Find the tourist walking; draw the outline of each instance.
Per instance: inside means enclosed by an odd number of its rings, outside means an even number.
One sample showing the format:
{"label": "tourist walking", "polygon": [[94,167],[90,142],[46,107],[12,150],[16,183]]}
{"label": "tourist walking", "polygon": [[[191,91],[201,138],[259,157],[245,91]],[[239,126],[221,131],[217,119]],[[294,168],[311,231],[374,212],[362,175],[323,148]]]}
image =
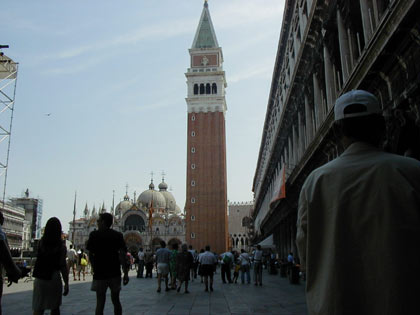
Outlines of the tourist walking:
{"label": "tourist walking", "polygon": [[[334,108],[334,129],[341,142],[336,144],[346,149],[340,156],[310,173],[303,184],[299,199],[296,240],[302,269],[307,272],[306,295],[309,314],[367,314],[371,315],[388,314],[413,314],[418,307],[418,294],[420,290],[420,253],[418,249],[420,242],[420,162],[414,159],[383,152],[381,146],[385,128],[385,122],[378,99],[371,93],[360,90],[354,90],[344,94],[336,100]],[[374,88],[381,96],[383,90]],[[407,106],[411,102],[407,99]]]}
{"label": "tourist walking", "polygon": [[170,270],[171,289],[175,290],[176,288],[176,282],[177,276],[176,271],[177,273],[176,266],[176,261],[178,253],[178,243],[174,243],[173,245],[172,243],[172,249],[170,257],[170,262],[169,266]]}
{"label": "tourist walking", "polygon": [[70,244],[69,249],[67,252],[67,260],[69,272],[70,272],[70,269],[72,269],[73,277],[74,282],[76,279],[76,274],[77,258],[77,254],[72,244]]}
{"label": "tourist walking", "polygon": [[6,234],[2,231],[2,226],[4,222],[4,216],[0,210],[0,282],[1,280],[0,287],[0,315],[2,315],[1,301],[3,290],[3,267],[6,271],[6,273],[9,282],[18,282],[18,280],[21,276],[21,272],[14,262],[11,255],[8,243]]}
{"label": "tourist walking", "polygon": [[161,291],[161,284],[162,276],[165,280],[165,291],[169,291],[168,282],[169,265],[170,261],[171,252],[170,250],[166,248],[166,244],[164,240],[160,241],[161,248],[160,248],[156,251],[156,255],[157,275],[158,287],[157,292],[160,293]]}
{"label": "tourist walking", "polygon": [[225,283],[227,278],[228,283],[232,283],[231,274],[231,270],[234,259],[234,255],[231,252],[227,251],[229,252],[222,253],[220,257],[221,265],[221,274],[222,282]]}
{"label": "tourist walking", "polygon": [[88,258],[86,254],[83,249],[82,249],[78,251],[78,263],[77,261],[78,269],[78,279],[80,282],[80,276],[82,272],[83,280],[84,282],[85,280],[86,268],[88,264]]}
{"label": "tourist walking", "polygon": [[177,278],[180,282],[176,292],[180,292],[182,284],[185,283],[185,293],[189,293],[188,288],[188,284],[190,277],[190,271],[193,264],[193,255],[188,250],[187,244],[183,244],[181,248],[183,248],[181,252],[177,254],[176,261],[176,270]]}
{"label": "tourist walking", "polygon": [[232,280],[236,285],[239,276],[239,272],[241,268],[241,263],[239,259],[237,258],[235,258],[234,261],[234,269],[233,280]]}
{"label": "tourist walking", "polygon": [[214,254],[215,253],[210,252],[210,247],[208,244],[205,248],[205,252],[201,254],[199,259],[201,271],[201,273],[204,276],[205,290],[207,293],[209,286],[209,277],[210,279],[210,291],[213,291],[213,281],[214,267],[217,262],[217,260]]}
{"label": "tourist walking", "polygon": [[138,254],[138,263],[137,274],[137,278],[143,278],[143,275],[145,263],[144,257],[145,259],[145,253],[143,252],[143,248],[140,248]]}
{"label": "tourist walking", "polygon": [[199,254],[198,255],[198,275],[200,276],[200,280],[202,284],[204,282],[203,277],[201,265],[200,261],[200,257],[205,253],[205,250],[203,249],[201,249]]}
{"label": "tourist walking", "polygon": [[121,265],[124,273],[123,280],[125,286],[129,281],[128,273],[129,269],[129,263],[127,260],[127,250],[122,233],[114,230],[111,227],[113,223],[113,215],[105,212],[100,214],[97,221],[98,229],[90,233],[86,248],[89,252],[89,258],[91,262],[93,270],[93,278],[91,290],[96,292],[96,315],[103,315],[104,308],[106,300],[106,293],[108,286],[111,292],[111,298],[114,308],[114,314],[118,315],[122,314],[122,306],[120,301],[121,281]]}
{"label": "tourist walking", "polygon": [[153,273],[152,275],[154,263],[154,257],[150,250],[151,249],[147,249],[145,254],[144,255],[144,259],[145,267],[146,271],[145,278],[149,278],[147,277],[153,278]]}
{"label": "tourist walking", "polygon": [[256,286],[258,285],[262,286],[262,266],[263,252],[260,245],[257,245],[257,249],[254,252],[253,258],[254,266],[254,283]]}
{"label": "tourist walking", "polygon": [[191,281],[194,281],[195,278],[197,278],[198,259],[198,257],[197,250],[193,249],[192,245],[189,245],[189,251],[193,257],[193,262],[191,266],[190,273],[190,277]]}
{"label": "tourist walking", "polygon": [[[35,278],[33,289],[32,307],[34,315],[42,315],[45,310],[51,310],[51,315],[56,315],[60,314],[60,306],[62,302],[62,295],[66,296],[69,291],[69,287],[68,270],[66,262],[67,250],[62,239],[62,227],[58,218],[52,217],[47,221],[43,235],[39,243],[36,262],[34,267],[33,274]],[[62,280],[64,283],[64,292],[63,289]]]}
{"label": "tourist walking", "polygon": [[249,285],[250,283],[250,258],[248,253],[243,249],[241,249],[241,253],[239,257],[240,263],[241,261],[241,283],[244,284],[245,280],[245,274],[246,276],[246,280]]}

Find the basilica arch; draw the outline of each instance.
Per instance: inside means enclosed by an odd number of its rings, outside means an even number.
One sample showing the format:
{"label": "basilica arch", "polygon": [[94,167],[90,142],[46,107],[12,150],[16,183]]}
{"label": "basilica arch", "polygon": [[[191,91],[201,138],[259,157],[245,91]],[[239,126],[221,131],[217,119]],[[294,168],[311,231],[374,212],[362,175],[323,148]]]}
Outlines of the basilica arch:
{"label": "basilica arch", "polygon": [[126,244],[128,251],[132,253],[136,253],[140,250],[138,249],[143,246],[143,241],[138,231],[129,231],[131,232],[126,232],[124,235],[124,240]]}

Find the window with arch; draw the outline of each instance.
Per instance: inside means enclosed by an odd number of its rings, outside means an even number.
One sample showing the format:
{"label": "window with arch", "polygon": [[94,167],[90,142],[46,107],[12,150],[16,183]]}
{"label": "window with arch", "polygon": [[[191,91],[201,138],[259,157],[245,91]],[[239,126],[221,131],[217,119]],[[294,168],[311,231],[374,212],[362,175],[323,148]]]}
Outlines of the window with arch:
{"label": "window with arch", "polygon": [[192,164],[191,165],[191,169],[195,169],[196,167],[194,163]]}
{"label": "window with arch", "polygon": [[193,186],[193,188],[196,184],[195,180],[192,180],[191,182],[191,186]]}
{"label": "window with arch", "polygon": [[192,147],[191,150],[192,153],[195,153],[196,152],[195,147]]}
{"label": "window with arch", "polygon": [[191,221],[195,221],[195,216],[193,215],[191,215]]}
{"label": "window with arch", "polygon": [[205,92],[205,88],[204,84],[200,84],[200,94],[204,94]]}
{"label": "window with arch", "polygon": [[207,83],[206,86],[206,94],[211,94],[211,87],[210,83]]}
{"label": "window with arch", "polygon": [[195,233],[192,232],[191,234],[191,238],[194,239],[195,237]]}
{"label": "window with arch", "polygon": [[217,85],[218,84],[214,83],[212,85],[212,94],[217,94]]}
{"label": "window with arch", "polygon": [[195,115],[192,115],[191,118],[192,121],[195,121],[196,118]]}
{"label": "window with arch", "polygon": [[199,87],[198,84],[194,84],[194,95],[197,95],[199,91]]}
{"label": "window with arch", "polygon": [[191,134],[192,137],[195,137],[195,131],[192,131]]}
{"label": "window with arch", "polygon": [[191,198],[191,203],[195,203],[195,201],[196,201],[194,197]]}

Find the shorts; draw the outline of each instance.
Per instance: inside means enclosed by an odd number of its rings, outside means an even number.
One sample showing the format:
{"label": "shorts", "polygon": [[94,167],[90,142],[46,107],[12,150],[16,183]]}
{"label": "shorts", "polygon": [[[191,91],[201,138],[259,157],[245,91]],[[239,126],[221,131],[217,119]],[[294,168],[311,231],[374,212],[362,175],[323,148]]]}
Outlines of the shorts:
{"label": "shorts", "polygon": [[212,278],[214,271],[214,265],[207,264],[203,264],[202,266],[201,264],[201,275],[206,276],[211,276]]}
{"label": "shorts", "polygon": [[168,275],[169,271],[169,265],[165,263],[158,263],[157,266],[157,273],[165,276]]}
{"label": "shorts", "polygon": [[96,280],[94,279],[92,282],[91,291],[94,291],[98,293],[103,293],[105,294],[108,287],[110,288],[111,292],[119,292],[121,289],[121,276],[117,276],[119,277],[109,278],[110,279]]}

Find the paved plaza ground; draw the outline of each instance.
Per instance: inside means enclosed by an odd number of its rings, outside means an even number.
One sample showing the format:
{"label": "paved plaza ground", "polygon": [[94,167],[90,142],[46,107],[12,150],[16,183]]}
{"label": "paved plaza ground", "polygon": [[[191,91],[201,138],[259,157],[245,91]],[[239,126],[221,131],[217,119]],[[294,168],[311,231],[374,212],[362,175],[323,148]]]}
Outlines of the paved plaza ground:
{"label": "paved plaza ground", "polygon": [[[307,314],[304,292],[304,282],[297,285],[291,285],[287,278],[282,278],[278,275],[269,275],[265,270],[263,276],[263,287],[258,287],[253,284],[221,284],[220,268],[215,276],[214,292],[204,292],[204,285],[197,279],[191,283],[189,288],[190,294],[178,293],[173,290],[165,293],[164,289],[161,293],[156,293],[157,283],[156,278],[150,279],[136,279],[134,270],[130,272],[130,281],[128,285],[123,287],[121,293],[121,300],[124,314],[130,315],[145,314],[279,314]],[[70,281],[70,291],[68,296],[64,297],[61,311],[61,315],[76,314],[94,314],[96,301],[94,292],[90,291],[92,277],[88,276],[85,281]],[[27,282],[19,281],[22,283],[14,284],[10,287],[5,286],[2,302],[4,315],[21,315],[32,314],[31,306],[32,300],[32,291],[33,281]],[[105,310],[105,314],[113,314],[112,302],[108,290]]]}

